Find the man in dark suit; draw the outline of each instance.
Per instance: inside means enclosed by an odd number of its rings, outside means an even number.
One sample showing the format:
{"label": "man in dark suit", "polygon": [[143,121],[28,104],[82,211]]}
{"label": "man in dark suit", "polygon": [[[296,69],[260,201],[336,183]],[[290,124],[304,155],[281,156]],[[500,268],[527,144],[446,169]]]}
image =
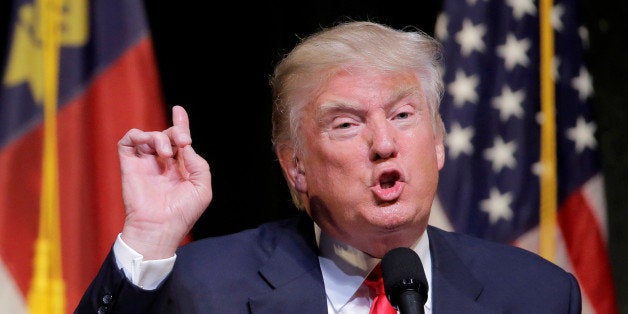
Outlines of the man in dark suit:
{"label": "man in dark suit", "polygon": [[444,164],[443,127],[438,108],[443,88],[439,72],[440,45],[421,31],[401,31],[370,22],[350,22],[326,29],[305,39],[277,65],[271,83],[274,98],[273,144],[299,214],[296,218],[266,224],[231,235],[200,240],[177,248],[212,198],[209,164],[192,150],[188,116],[182,107],[173,107],[173,126],[161,132],[129,131],[118,143],[127,220],[109,255],[75,312],[187,313],[368,313],[375,294],[363,281],[389,250],[403,246],[417,252],[429,286],[424,313],[580,313],[581,293],[575,277],[531,252],[427,226],[440,171]]}

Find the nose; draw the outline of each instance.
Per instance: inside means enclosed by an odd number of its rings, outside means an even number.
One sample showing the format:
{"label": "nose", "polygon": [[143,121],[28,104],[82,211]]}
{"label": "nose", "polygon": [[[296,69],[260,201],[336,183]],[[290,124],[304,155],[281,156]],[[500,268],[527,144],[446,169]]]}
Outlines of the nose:
{"label": "nose", "polygon": [[372,161],[377,161],[381,159],[386,159],[394,157],[397,155],[397,146],[395,138],[396,132],[389,120],[385,119],[381,119],[374,123],[370,129],[370,157]]}

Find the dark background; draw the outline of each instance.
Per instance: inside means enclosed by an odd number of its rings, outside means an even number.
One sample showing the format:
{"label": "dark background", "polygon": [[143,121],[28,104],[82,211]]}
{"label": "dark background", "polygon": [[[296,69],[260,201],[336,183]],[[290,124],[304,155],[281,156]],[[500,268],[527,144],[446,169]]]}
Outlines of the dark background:
{"label": "dark background", "polygon": [[440,5],[440,1],[425,1],[421,10],[410,9],[411,1],[318,1],[314,2],[276,1],[257,2],[257,7],[243,11],[240,3],[227,4],[214,14],[225,18],[211,18],[202,9],[181,5],[173,6],[164,2],[145,1],[164,85],[167,105],[181,104],[189,111],[194,146],[198,153],[207,158],[212,170],[214,197],[211,204],[194,229],[194,235],[198,237],[227,233],[256,225],[261,222],[295,213],[288,191],[271,147],[270,136],[271,97],[268,80],[276,62],[295,45],[298,39],[325,25],[346,19],[370,19],[401,27],[412,23],[432,33]]}
{"label": "dark background", "polygon": [[[441,5],[441,0],[413,1],[340,0],[298,1],[267,0],[245,5],[237,0],[220,4],[192,1],[164,1],[154,0],[145,2],[158,60],[167,107],[177,104],[184,106],[190,115],[194,149],[210,162],[215,198],[192,232],[196,238],[233,232],[294,213],[289,195],[271,148],[270,137],[270,92],[268,78],[275,63],[302,37],[319,28],[347,18],[368,19],[398,27],[416,25],[431,34]],[[590,34],[589,66],[594,79],[598,131],[597,135],[603,160],[608,206],[609,232],[609,247],[621,313],[628,313],[628,234],[624,231],[628,225],[628,133],[628,52],[625,42],[628,31],[628,3],[620,0],[604,1],[582,0],[583,17]],[[5,46],[11,1],[0,1],[0,44]]]}

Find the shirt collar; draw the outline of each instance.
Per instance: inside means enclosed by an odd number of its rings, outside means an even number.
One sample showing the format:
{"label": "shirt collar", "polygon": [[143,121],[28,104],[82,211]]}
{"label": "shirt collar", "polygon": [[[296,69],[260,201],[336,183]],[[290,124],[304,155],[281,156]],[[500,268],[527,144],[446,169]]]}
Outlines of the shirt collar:
{"label": "shirt collar", "polygon": [[[365,278],[381,259],[374,258],[363,252],[323,233],[318,225],[315,223],[315,230],[316,240],[320,251],[319,260],[323,277],[326,293],[330,303],[337,311],[350,301],[362,284]],[[424,231],[418,241],[411,247],[418,255],[422,263],[428,283],[428,298],[425,307],[431,311],[431,297],[432,291],[431,276],[431,257],[429,249],[429,241],[427,231]]]}

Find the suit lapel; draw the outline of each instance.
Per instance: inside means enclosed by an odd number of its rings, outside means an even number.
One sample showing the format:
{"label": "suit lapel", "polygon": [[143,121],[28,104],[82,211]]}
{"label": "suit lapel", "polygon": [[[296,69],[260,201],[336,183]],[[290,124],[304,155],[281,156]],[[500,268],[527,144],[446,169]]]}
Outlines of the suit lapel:
{"label": "suit lapel", "polygon": [[485,308],[477,301],[482,293],[483,289],[483,285],[475,278],[471,272],[458,256],[455,250],[445,236],[442,230],[440,230],[428,225],[428,232],[430,243],[430,251],[432,262],[432,307],[434,313],[490,313],[493,311]]}
{"label": "suit lapel", "polygon": [[[260,276],[273,288],[270,292],[251,296],[248,302],[252,313],[275,313],[279,312],[304,314],[309,313],[327,313],[325,290],[319,264],[312,223],[308,217],[302,217],[296,229],[289,229],[277,239],[277,244],[272,251],[268,260],[259,270]],[[484,307],[478,302],[483,290],[483,286],[473,275],[457,254],[453,246],[446,238],[446,234],[441,230],[428,225],[432,263],[432,308],[434,313],[491,313],[495,311]]]}
{"label": "suit lapel", "polygon": [[317,250],[314,238],[313,225],[309,217],[301,217],[297,229],[290,229],[286,232],[282,232],[269,259],[259,270],[260,276],[274,289],[267,293],[252,296],[248,299],[251,313],[297,313],[301,314],[308,313],[327,313],[325,290],[318,260]]}

